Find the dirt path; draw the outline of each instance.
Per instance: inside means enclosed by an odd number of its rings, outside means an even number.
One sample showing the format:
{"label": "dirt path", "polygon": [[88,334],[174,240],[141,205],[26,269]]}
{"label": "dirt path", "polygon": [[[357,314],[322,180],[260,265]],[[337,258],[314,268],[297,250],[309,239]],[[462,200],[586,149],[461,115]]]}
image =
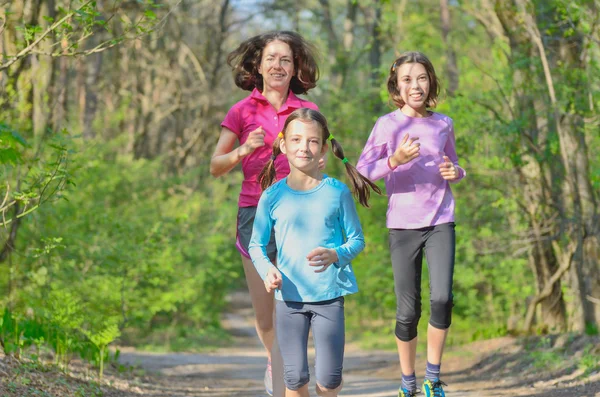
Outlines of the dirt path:
{"label": "dirt path", "polygon": [[[247,306],[249,301],[245,295],[233,295],[232,312],[225,317],[224,324],[235,336],[232,346],[207,354],[187,354],[183,353],[157,354],[126,350],[121,352],[120,361],[125,364],[136,365],[156,375],[142,381],[131,391],[150,396],[192,397],[197,396],[209,397],[266,396],[262,382],[266,360],[252,324],[252,311]],[[519,356],[521,350],[513,338],[501,338],[490,341],[475,343],[458,351],[449,351],[444,361],[442,378],[448,385],[446,395],[450,397],[545,396],[600,397],[600,372],[585,382],[577,381],[577,377],[566,373],[562,378],[528,377]],[[399,369],[397,356],[394,352],[376,351],[364,351],[349,345],[346,350],[344,369],[345,387],[340,396],[396,397],[399,383]],[[417,368],[425,368],[424,357],[418,357]],[[312,376],[310,390],[314,391],[314,376]],[[315,361],[311,356],[311,367]]]}

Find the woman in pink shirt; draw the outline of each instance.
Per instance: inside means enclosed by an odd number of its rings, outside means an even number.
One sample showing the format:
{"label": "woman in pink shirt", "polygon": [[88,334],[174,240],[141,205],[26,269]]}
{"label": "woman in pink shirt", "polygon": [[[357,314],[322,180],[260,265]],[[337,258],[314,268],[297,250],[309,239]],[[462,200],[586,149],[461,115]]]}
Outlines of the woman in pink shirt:
{"label": "woman in pink shirt", "polygon": [[[287,31],[278,31],[258,35],[243,42],[228,57],[228,63],[234,70],[234,78],[237,86],[252,93],[230,109],[222,123],[220,136],[211,160],[210,171],[213,176],[218,177],[226,174],[241,161],[244,177],[238,204],[237,235],[236,246],[240,252],[255,315],[257,333],[267,352],[268,360],[265,376],[265,388],[268,394],[283,397],[284,393],[282,366],[274,334],[273,322],[274,304],[273,292],[268,293],[250,258],[248,251],[257,205],[262,192],[258,175],[272,156],[272,146],[290,113],[299,108],[319,109],[314,103],[298,98],[295,94],[305,94],[317,85],[318,71],[313,48],[298,33]],[[275,159],[276,178],[280,179],[288,175],[290,170],[287,158],[280,156]],[[276,250],[273,232],[267,250],[270,259],[275,262]],[[278,361],[271,366],[271,358]],[[276,372],[273,376],[271,367]]]}
{"label": "woman in pink shirt", "polygon": [[449,117],[427,109],[435,106],[439,90],[439,84],[432,64],[421,52],[408,52],[401,55],[392,65],[387,84],[389,94],[398,109],[378,119],[364,148],[357,165],[358,171],[373,181],[384,177],[388,198],[387,223],[397,302],[396,327],[395,332],[402,373],[402,383],[398,397],[410,397],[416,394],[415,362],[417,342],[417,327],[421,313],[421,274],[423,253],[426,257],[430,273],[431,311],[427,335],[427,365],[423,390],[426,397],[444,397],[443,384],[439,376],[443,349],[450,324],[453,301],[452,288],[455,252],[454,210],[455,204],[449,182],[457,182],[465,176],[464,170],[459,166],[455,146],[453,122]]}

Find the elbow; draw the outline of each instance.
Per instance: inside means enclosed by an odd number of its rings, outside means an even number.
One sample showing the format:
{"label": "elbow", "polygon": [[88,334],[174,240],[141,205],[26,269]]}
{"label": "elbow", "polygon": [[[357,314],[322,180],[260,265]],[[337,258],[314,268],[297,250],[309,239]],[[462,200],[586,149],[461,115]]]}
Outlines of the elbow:
{"label": "elbow", "polygon": [[359,253],[363,251],[365,247],[365,244],[364,240],[362,240],[360,245],[359,246]]}
{"label": "elbow", "polygon": [[356,255],[363,251],[366,245],[365,242],[364,235],[360,234],[362,235],[357,236],[356,239],[355,247],[356,251]]}
{"label": "elbow", "polygon": [[220,171],[216,165],[213,161],[211,161],[209,169],[210,174],[215,178],[217,178],[223,175]]}

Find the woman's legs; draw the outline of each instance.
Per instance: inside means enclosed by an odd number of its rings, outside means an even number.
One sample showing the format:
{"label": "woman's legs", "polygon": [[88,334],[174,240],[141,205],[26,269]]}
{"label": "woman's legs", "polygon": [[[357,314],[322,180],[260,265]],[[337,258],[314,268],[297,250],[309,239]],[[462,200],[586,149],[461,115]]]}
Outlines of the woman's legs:
{"label": "woman's legs", "polygon": [[265,288],[264,283],[258,274],[250,258],[248,258],[242,255],[242,261],[246,277],[246,279],[255,315],[255,325],[258,336],[265,348],[272,367],[273,391],[273,397],[284,397],[283,372],[283,366],[275,336],[274,323],[274,300],[273,293],[268,293]]}
{"label": "woman's legs", "polygon": [[274,303],[273,293],[267,292],[263,281],[258,274],[250,258],[248,258],[242,255],[242,260],[248,287],[255,315],[255,325],[258,336],[266,349],[269,359],[271,359],[271,352],[275,336],[273,323]]}

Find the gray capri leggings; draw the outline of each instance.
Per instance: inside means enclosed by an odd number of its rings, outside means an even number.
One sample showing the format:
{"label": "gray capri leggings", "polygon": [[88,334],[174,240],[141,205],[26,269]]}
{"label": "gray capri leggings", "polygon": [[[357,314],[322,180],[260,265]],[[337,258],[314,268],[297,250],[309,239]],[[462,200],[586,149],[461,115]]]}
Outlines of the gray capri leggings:
{"label": "gray capri leggings", "polygon": [[397,303],[396,323],[395,334],[402,341],[409,342],[417,336],[417,326],[421,316],[421,282],[423,253],[425,253],[429,270],[431,316],[429,322],[433,327],[440,329],[446,329],[450,327],[453,302],[452,288],[455,257],[455,223],[447,223],[418,229],[389,229],[389,240]]}
{"label": "gray capri leggings", "polygon": [[319,385],[325,388],[334,389],[341,385],[345,339],[344,298],[341,297],[323,302],[311,303],[276,301],[276,322],[277,336],[284,365],[284,383],[289,390],[298,390],[310,381],[307,352],[309,329],[312,328],[315,349],[316,353],[315,364],[316,379]]}

